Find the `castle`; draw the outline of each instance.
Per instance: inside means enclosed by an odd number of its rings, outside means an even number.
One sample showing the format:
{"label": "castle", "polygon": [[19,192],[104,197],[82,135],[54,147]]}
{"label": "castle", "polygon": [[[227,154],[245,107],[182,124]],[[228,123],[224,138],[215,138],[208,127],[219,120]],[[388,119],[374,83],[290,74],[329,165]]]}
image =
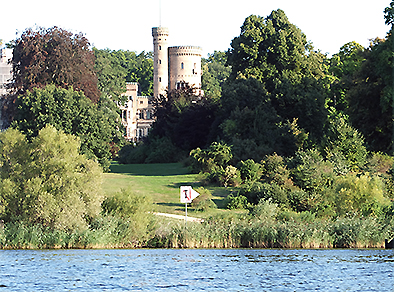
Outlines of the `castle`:
{"label": "castle", "polygon": [[[150,128],[154,121],[152,100],[160,95],[166,95],[166,90],[170,91],[181,88],[187,83],[195,88],[195,95],[202,95],[201,86],[201,62],[202,48],[194,46],[180,46],[168,47],[169,32],[168,28],[160,27],[153,27],[152,31],[154,51],[154,78],[153,82],[154,88],[154,97],[140,96],[139,83],[126,83],[126,92],[124,94],[127,98],[126,102],[118,105],[121,112],[121,119],[122,123],[125,128],[125,139],[132,141],[137,141],[146,136]],[[8,61],[12,56],[12,50],[1,49],[0,52],[0,96],[7,93],[5,86],[12,77],[12,68]]]}
{"label": "castle", "polygon": [[191,46],[180,46],[168,47],[169,32],[169,28],[159,27],[153,27],[152,32],[154,51],[154,72],[153,77],[154,93],[154,97],[144,97],[139,95],[139,87],[138,83],[128,83],[125,95],[128,97],[126,103],[120,107],[122,114],[122,122],[126,129],[126,139],[133,141],[137,141],[147,135],[149,129],[154,121],[153,116],[153,111],[152,100],[160,95],[166,95],[166,90],[170,91],[181,88],[187,83],[195,88],[194,90],[196,95],[202,95],[201,86],[201,61],[202,51],[201,47]]}

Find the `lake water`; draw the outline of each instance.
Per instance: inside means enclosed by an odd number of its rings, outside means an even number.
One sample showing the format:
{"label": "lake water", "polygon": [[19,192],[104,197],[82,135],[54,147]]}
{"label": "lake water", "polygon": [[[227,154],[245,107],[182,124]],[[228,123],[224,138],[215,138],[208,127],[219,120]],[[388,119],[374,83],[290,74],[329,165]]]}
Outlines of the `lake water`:
{"label": "lake water", "polygon": [[164,291],[394,291],[394,250],[303,250],[259,249],[149,249],[124,250],[116,249],[112,250],[0,250],[0,291]]}

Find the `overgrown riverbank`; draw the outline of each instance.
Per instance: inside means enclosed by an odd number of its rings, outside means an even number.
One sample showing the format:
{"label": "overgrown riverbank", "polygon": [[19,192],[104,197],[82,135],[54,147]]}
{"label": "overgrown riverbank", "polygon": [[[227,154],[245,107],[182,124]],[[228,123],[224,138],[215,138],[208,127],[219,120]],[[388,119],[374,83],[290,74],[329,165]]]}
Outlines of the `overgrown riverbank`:
{"label": "overgrown riverbank", "polygon": [[[394,235],[394,219],[391,213],[384,212],[379,216],[350,216],[338,218],[328,217],[318,217],[310,211],[297,212],[282,208],[269,200],[263,200],[255,206],[249,205],[245,210],[229,210],[225,208],[225,196],[237,189],[225,188],[198,188],[198,176],[191,174],[180,164],[146,165],[120,165],[114,164],[112,173],[104,174],[104,183],[105,199],[101,205],[102,210],[99,216],[89,219],[89,224],[87,228],[63,229],[19,221],[5,223],[0,228],[0,249],[84,248],[256,248],[384,248],[384,240]],[[184,205],[179,202],[179,185],[193,185],[201,192],[200,201],[190,206],[189,215],[206,219],[202,223],[188,222],[186,228],[183,220],[179,220],[155,216],[152,212],[155,211],[184,214]],[[216,202],[212,207],[207,202]]]}
{"label": "overgrown riverbank", "polygon": [[230,213],[223,215],[218,215],[208,218],[202,223],[188,222],[186,228],[183,221],[156,217],[152,214],[146,213],[138,218],[123,218],[111,216],[104,217],[93,221],[89,229],[68,231],[53,230],[37,225],[26,225],[22,223],[8,223],[0,231],[0,246],[4,249],[69,248],[203,248],[317,248],[384,248],[384,239],[393,233],[393,219],[381,218],[345,218],[334,220],[315,219],[310,213],[293,214],[279,213],[274,204],[264,203],[253,213],[245,215]]}

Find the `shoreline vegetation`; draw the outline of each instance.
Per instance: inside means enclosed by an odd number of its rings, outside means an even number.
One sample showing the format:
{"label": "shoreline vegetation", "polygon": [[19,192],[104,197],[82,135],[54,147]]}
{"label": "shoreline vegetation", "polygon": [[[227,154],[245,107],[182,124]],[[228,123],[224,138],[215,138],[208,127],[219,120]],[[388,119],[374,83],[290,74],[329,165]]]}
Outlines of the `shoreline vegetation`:
{"label": "shoreline vegetation", "polygon": [[[39,224],[30,224],[23,222],[4,223],[0,228],[0,248],[5,249],[46,249],[85,248],[89,249],[104,248],[313,248],[385,248],[385,242],[392,226],[391,220],[381,217],[374,217],[318,218],[310,212],[296,212],[282,209],[270,201],[262,201],[255,206],[242,210],[225,210],[226,196],[234,192],[234,188],[199,187],[198,174],[189,174],[186,168],[179,163],[155,165],[120,165],[113,163],[111,173],[104,174],[104,182],[103,187],[106,195],[100,216],[91,219],[88,228],[71,230],[45,227]],[[185,225],[185,221],[156,215],[151,212],[166,212],[180,215],[184,214],[184,205],[179,202],[179,185],[192,185],[205,197],[204,190],[210,189],[211,200],[218,208],[201,208],[201,201],[188,207],[188,215],[204,219],[204,222],[189,222]]]}

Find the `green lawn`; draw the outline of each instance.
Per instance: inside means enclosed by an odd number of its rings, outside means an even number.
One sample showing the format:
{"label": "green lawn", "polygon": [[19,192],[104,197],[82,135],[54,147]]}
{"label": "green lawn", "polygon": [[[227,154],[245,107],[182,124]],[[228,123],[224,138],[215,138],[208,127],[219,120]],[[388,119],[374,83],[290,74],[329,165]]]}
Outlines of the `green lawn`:
{"label": "green lawn", "polygon": [[[181,163],[159,164],[135,164],[123,165],[113,162],[110,167],[111,172],[104,174],[104,179],[103,188],[105,193],[109,195],[122,189],[130,190],[137,194],[146,194],[151,196],[155,206],[155,211],[176,214],[184,214],[184,204],[180,203],[179,187],[183,185],[191,185],[194,189],[201,185],[198,179],[198,175],[189,173],[187,168],[183,167]],[[213,193],[213,199],[220,209],[224,207],[224,198],[230,193],[231,189],[215,187],[206,187]],[[193,216],[203,216],[188,208]]]}

